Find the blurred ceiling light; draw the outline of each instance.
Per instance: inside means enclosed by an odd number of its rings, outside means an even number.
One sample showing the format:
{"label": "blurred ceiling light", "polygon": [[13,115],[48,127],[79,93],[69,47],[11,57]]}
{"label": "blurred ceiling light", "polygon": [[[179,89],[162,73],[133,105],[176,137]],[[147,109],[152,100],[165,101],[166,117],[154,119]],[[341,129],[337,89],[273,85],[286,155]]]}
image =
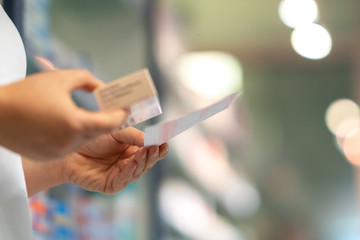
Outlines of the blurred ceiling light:
{"label": "blurred ceiling light", "polygon": [[296,27],[293,31],[291,36],[291,40],[292,46],[297,53],[302,56],[306,58],[313,59],[321,59],[325,57],[330,53],[332,46],[332,42],[331,37],[328,31],[323,27],[317,24],[311,23]]}
{"label": "blurred ceiling light", "polygon": [[231,225],[223,219],[219,217],[202,196],[202,195],[189,185],[181,180],[169,179],[164,182],[160,187],[159,196],[159,204],[161,216],[165,221],[177,230],[188,237],[201,240],[203,239],[212,240],[218,239],[237,240],[242,240],[244,239],[238,231]]}
{"label": "blurred ceiling light", "polygon": [[325,121],[328,128],[335,136],[342,138],[348,137],[352,133],[356,132],[359,128],[360,120],[360,113],[359,106],[353,101],[349,99],[340,99],[330,104],[326,111]]}
{"label": "blurred ceiling light", "polygon": [[225,95],[242,89],[242,69],[237,59],[231,55],[223,52],[195,52],[191,53],[187,53],[180,57],[176,64],[175,71],[181,82],[188,88],[196,93],[208,98],[221,97]]}
{"label": "blurred ceiling light", "polygon": [[283,22],[283,23],[292,28],[294,28],[300,25],[314,22],[317,19],[318,15],[318,10],[316,2],[313,0],[283,0],[280,2],[279,9],[279,13],[280,17]]}

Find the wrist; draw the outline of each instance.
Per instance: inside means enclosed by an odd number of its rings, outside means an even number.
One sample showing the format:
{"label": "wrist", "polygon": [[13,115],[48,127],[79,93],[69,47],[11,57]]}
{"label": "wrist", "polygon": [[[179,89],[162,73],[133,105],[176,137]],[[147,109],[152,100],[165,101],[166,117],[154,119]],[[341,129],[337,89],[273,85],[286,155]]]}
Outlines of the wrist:
{"label": "wrist", "polygon": [[48,178],[50,186],[48,187],[52,187],[66,183],[64,176],[63,165],[64,160],[62,159],[58,160],[41,161],[38,163],[43,164],[44,170],[48,172]]}
{"label": "wrist", "polygon": [[63,160],[40,161],[36,161],[32,160],[22,157],[23,168],[27,187],[28,194],[29,198],[39,192],[61,184],[65,183],[63,172]]}
{"label": "wrist", "polygon": [[[5,88],[4,86],[0,86],[0,129],[2,125],[3,126],[6,126],[5,119],[7,118],[8,112],[8,99]],[[1,146],[5,146],[4,138],[3,134],[0,134],[0,144]],[[2,130],[1,132],[3,132]]]}
{"label": "wrist", "polygon": [[0,107],[3,107],[5,104],[6,95],[5,92],[4,88],[5,88],[4,86],[0,86]]}
{"label": "wrist", "polygon": [[[63,183],[73,183],[72,181],[73,171],[71,167],[72,163],[71,165],[72,162],[76,161],[75,153],[72,153],[63,158],[61,166],[60,177]],[[60,166],[59,167],[60,169]]]}
{"label": "wrist", "polygon": [[[10,108],[9,107],[9,99],[7,88],[6,86],[0,86],[0,107],[1,111],[0,112],[0,116],[5,115],[4,113]],[[6,111],[4,111],[5,109]]]}

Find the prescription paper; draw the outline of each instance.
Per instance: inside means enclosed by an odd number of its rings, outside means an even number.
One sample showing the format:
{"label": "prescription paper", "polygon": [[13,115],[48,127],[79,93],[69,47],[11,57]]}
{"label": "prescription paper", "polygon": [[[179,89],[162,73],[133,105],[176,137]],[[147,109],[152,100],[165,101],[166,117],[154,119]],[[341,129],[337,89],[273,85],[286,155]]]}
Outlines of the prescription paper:
{"label": "prescription paper", "polygon": [[230,95],[206,108],[196,111],[176,120],[164,122],[150,126],[145,128],[145,135],[144,146],[160,145],[164,143],[188,129],[197,124],[222,111],[229,107],[235,100],[240,94],[238,93],[234,93]]}

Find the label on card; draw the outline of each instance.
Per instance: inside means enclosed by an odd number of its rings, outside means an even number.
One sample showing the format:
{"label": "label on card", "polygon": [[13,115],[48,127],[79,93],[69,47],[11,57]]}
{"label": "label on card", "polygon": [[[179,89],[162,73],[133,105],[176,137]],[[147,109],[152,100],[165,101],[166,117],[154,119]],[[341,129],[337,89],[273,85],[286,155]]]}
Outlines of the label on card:
{"label": "label on card", "polygon": [[162,113],[160,105],[158,100],[157,91],[148,70],[146,69],[141,70],[121,78],[115,80],[110,83],[95,90],[94,95],[101,110],[112,110],[120,108],[128,108],[130,112],[129,117],[121,128],[131,126],[149,119]]}

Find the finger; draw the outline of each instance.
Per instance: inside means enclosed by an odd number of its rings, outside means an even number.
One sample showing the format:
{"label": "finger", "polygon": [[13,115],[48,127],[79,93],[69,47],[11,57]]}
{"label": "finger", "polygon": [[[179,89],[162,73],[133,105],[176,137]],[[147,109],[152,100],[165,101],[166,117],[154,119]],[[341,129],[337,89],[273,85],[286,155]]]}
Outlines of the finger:
{"label": "finger", "polygon": [[99,135],[110,132],[115,129],[120,127],[124,123],[130,113],[125,109],[118,109],[116,110],[108,111],[94,112],[90,112],[83,110],[80,112],[82,120],[85,126],[85,133],[87,137],[92,138]]}
{"label": "finger", "polygon": [[163,143],[163,144],[159,146],[159,160],[160,160],[166,157],[169,151],[169,148],[167,143]]}
{"label": "finger", "polygon": [[112,133],[113,137],[119,142],[137,146],[142,147],[144,146],[144,133],[141,131],[137,129],[132,127],[128,127],[128,128],[123,129],[115,133]]}
{"label": "finger", "polygon": [[137,163],[137,166],[133,176],[134,178],[134,180],[138,180],[141,175],[143,172],[146,165],[147,151],[147,149],[145,148],[141,148],[135,155],[134,159]]}
{"label": "finger", "polygon": [[159,147],[157,146],[152,146],[148,148],[147,155],[147,159],[146,166],[144,170],[144,172],[146,172],[150,170],[156,163],[159,159]]}
{"label": "finger", "polygon": [[119,159],[130,158],[132,156],[134,156],[139,149],[139,147],[137,146],[125,144],[128,146],[125,151],[123,151]]}
{"label": "finger", "polygon": [[114,193],[120,191],[125,188],[127,187],[127,186],[131,181],[133,177],[134,172],[137,166],[137,165],[136,161],[132,160],[128,160],[130,161],[125,161],[120,162],[117,166],[119,170],[119,171],[117,175],[115,179],[114,177],[113,187],[113,191]]}
{"label": "finger", "polygon": [[67,83],[66,81],[68,90],[72,91],[78,89],[82,89],[86,91],[92,91],[96,88],[102,86],[102,82],[93,75],[88,71],[83,69],[69,69],[67,70],[63,70],[57,71],[61,74],[65,75],[64,78],[68,80]]}
{"label": "finger", "polygon": [[[165,158],[168,153],[168,144],[166,143],[164,143],[157,148],[157,146],[155,152],[151,153],[148,152],[148,160],[146,166],[144,170],[144,172],[148,172],[151,168],[153,168],[156,163],[160,160],[164,158]],[[154,151],[155,150],[150,150],[150,151]],[[155,149],[155,147],[151,147],[153,148]]]}

